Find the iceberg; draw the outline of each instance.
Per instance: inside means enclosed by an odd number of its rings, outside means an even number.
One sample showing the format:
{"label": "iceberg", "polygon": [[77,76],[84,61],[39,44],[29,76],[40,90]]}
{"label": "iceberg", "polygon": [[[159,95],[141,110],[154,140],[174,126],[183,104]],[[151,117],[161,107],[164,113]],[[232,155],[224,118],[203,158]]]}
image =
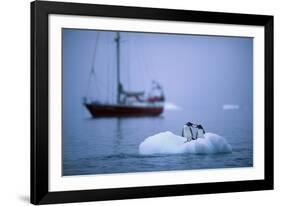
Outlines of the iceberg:
{"label": "iceberg", "polygon": [[240,108],[239,105],[233,104],[226,104],[222,106],[222,109],[225,110],[238,110]]}
{"label": "iceberg", "polygon": [[176,135],[169,131],[165,131],[167,132],[162,132],[149,137],[144,140],[139,146],[139,154],[143,155],[166,154],[178,154],[182,153],[197,154],[206,154],[227,153],[231,153],[232,149],[231,145],[227,143],[226,139],[216,134],[212,133],[205,133],[204,138],[200,138],[193,140],[189,142],[185,142],[186,138]]}

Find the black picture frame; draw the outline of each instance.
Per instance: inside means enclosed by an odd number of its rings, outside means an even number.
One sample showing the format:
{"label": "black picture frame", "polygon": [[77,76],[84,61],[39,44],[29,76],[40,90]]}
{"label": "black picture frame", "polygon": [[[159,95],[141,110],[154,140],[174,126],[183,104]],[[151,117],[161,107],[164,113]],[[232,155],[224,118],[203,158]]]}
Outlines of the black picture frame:
{"label": "black picture frame", "polygon": [[[73,3],[35,1],[31,3],[31,183],[31,203],[36,204],[65,203],[71,202],[92,201],[124,199],[185,195],[218,193],[247,191],[260,190],[268,190],[273,189],[274,181],[273,148],[273,16],[262,15],[242,14],[211,12],[164,9],[100,5]],[[264,52],[265,62],[264,66],[265,72],[265,135],[264,133],[265,143],[264,152],[265,166],[264,170],[265,176],[263,180],[236,181],[209,183],[154,186],[126,188],[63,191],[59,192],[49,192],[48,187],[49,182],[48,173],[48,123],[49,101],[48,90],[49,86],[48,67],[48,14],[57,14],[110,17],[163,20],[176,21],[216,23],[244,25],[251,25],[264,26],[265,30],[265,46]]]}

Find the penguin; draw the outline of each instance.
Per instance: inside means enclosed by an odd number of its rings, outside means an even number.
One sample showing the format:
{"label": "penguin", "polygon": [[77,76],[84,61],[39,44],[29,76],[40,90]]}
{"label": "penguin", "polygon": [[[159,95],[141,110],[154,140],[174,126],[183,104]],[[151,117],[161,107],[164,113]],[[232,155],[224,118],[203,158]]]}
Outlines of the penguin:
{"label": "penguin", "polygon": [[193,133],[191,128],[192,124],[189,122],[185,124],[182,130],[182,137],[185,137],[187,139],[186,142],[190,142],[193,138]]}
{"label": "penguin", "polygon": [[196,135],[196,139],[199,138],[204,138],[205,131],[202,125],[200,124],[201,125],[197,125],[196,128],[198,129]]}

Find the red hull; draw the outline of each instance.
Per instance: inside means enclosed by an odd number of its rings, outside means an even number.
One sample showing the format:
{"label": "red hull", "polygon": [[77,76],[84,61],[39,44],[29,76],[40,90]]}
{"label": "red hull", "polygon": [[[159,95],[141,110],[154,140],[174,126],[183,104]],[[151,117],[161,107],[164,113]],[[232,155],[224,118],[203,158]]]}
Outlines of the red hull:
{"label": "red hull", "polygon": [[156,116],[160,115],[163,111],[163,107],[152,107],[146,106],[148,107],[136,106],[116,105],[110,105],[90,104],[85,104],[86,107],[93,117],[102,117],[121,116]]}

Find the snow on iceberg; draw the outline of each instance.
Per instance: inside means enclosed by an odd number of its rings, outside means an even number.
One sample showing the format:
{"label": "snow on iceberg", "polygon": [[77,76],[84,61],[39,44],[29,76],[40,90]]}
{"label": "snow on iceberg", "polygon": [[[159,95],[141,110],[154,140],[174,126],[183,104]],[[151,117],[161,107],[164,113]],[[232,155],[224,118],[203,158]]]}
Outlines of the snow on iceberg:
{"label": "snow on iceberg", "polygon": [[204,154],[227,153],[231,153],[232,151],[231,145],[227,143],[227,141],[222,137],[216,134],[210,133],[206,133],[204,138],[199,138],[195,140],[185,143],[186,138],[176,135],[169,131],[166,131],[149,137],[144,140],[139,146],[139,153],[142,155],[165,154],[177,154],[181,153],[200,154]]}

